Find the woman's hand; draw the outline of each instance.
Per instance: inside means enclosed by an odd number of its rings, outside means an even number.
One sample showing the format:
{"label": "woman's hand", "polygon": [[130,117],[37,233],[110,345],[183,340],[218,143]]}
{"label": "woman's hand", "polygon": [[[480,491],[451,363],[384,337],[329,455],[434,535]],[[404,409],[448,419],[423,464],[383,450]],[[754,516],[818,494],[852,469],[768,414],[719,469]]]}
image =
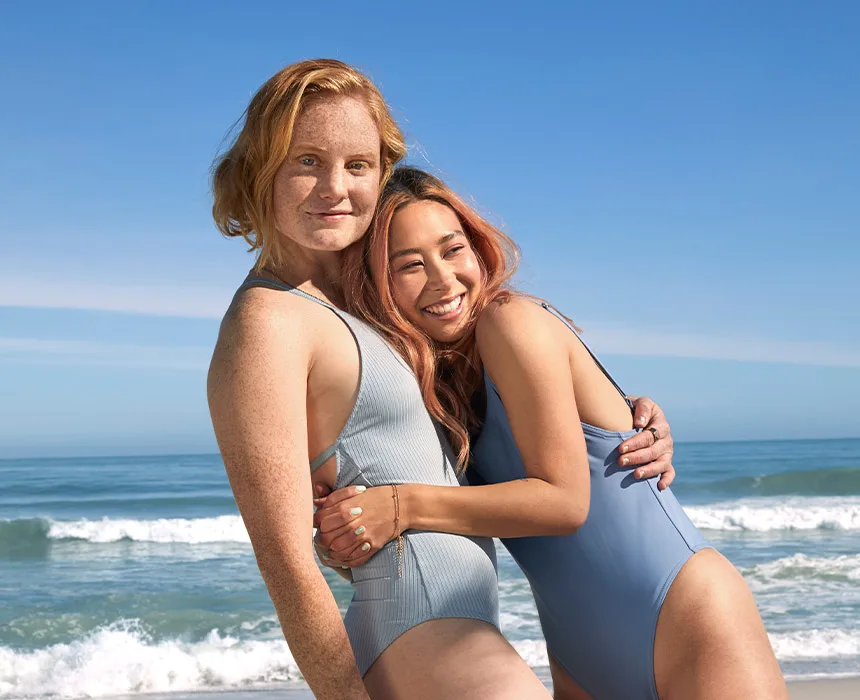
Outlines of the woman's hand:
{"label": "woman's hand", "polygon": [[325,563],[336,561],[348,567],[358,566],[366,562],[387,543],[401,534],[404,529],[404,519],[402,511],[395,530],[395,486],[364,487],[360,485],[345,487],[324,495],[325,489],[318,486],[317,491],[321,496],[313,500],[317,509],[314,515],[314,524],[318,529],[315,540],[320,547],[324,548],[329,558]]}
{"label": "woman's hand", "polygon": [[663,490],[671,484],[675,477],[675,470],[672,463],[674,448],[670,427],[660,407],[647,397],[636,398],[631,396],[634,407],[634,427],[643,428],[641,432],[625,441],[619,447],[619,465],[628,468],[636,467],[633,475],[638,479],[644,479],[659,475],[658,489]]}
{"label": "woman's hand", "polygon": [[[321,534],[317,529],[313,541],[314,549],[321,564],[336,571],[340,575],[346,578],[345,571],[349,571],[349,566],[333,556],[331,550],[319,541]],[[321,483],[317,483],[314,488],[316,495],[314,511],[316,512],[317,508],[316,504],[323,502],[325,497],[332,493],[332,489],[328,485]]]}
{"label": "woman's hand", "polygon": [[320,562],[325,566],[335,571],[341,577],[352,583],[352,573],[349,566],[333,557],[327,547],[322,546],[317,540],[315,535],[314,542],[314,549]]}

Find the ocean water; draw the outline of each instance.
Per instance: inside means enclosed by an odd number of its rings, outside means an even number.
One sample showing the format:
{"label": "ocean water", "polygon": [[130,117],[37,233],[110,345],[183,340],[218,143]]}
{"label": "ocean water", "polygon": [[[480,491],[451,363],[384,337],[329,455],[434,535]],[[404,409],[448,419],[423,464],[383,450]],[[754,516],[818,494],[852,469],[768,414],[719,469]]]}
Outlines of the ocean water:
{"label": "ocean water", "polygon": [[[0,698],[93,697],[152,692],[293,687],[302,680],[282,636],[217,455],[118,458],[0,460]],[[860,675],[860,440],[694,443],[677,445],[675,492],[693,520],[744,575],[756,597],[777,656],[788,678]],[[501,606],[504,633],[533,667],[545,672],[546,652],[528,585],[509,556],[499,547]],[[352,592],[334,573],[325,572],[340,607],[345,610]]]}

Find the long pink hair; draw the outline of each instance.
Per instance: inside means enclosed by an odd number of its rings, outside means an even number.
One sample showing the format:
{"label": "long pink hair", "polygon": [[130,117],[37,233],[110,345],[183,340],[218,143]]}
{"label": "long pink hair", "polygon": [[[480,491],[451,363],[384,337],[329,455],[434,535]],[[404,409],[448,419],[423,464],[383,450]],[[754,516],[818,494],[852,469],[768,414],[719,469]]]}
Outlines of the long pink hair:
{"label": "long pink hair", "polygon": [[[347,310],[366,321],[382,333],[405,359],[416,375],[428,411],[446,430],[457,455],[459,468],[464,469],[469,459],[469,430],[478,428],[478,420],[471,405],[471,398],[482,382],[482,366],[475,343],[474,324],[485,307],[493,301],[507,299],[514,293],[507,285],[519,262],[519,250],[511,239],[484,219],[437,177],[413,167],[402,166],[394,170],[383,190],[371,228],[367,235],[345,252],[343,263],[343,288]],[[458,217],[463,231],[475,253],[482,271],[483,287],[470,309],[469,330],[463,338],[452,344],[437,343],[407,319],[394,301],[388,262],[390,226],[395,213],[408,205],[420,201],[433,201],[449,207]]]}

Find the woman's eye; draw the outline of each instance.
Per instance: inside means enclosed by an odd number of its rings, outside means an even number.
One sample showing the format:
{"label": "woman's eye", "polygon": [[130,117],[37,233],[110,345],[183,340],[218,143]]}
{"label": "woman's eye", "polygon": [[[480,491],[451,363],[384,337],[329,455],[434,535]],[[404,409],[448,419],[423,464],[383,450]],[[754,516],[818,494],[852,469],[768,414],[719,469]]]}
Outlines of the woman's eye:
{"label": "woman's eye", "polygon": [[299,159],[301,164],[307,166],[311,166],[315,164],[316,163],[316,159],[312,157],[308,156],[304,156]]}
{"label": "woman's eye", "polygon": [[370,166],[365,162],[360,161],[356,162],[350,163],[349,168],[355,171],[362,171],[368,168]]}
{"label": "woman's eye", "polygon": [[452,255],[456,254],[460,252],[464,249],[465,245],[457,245],[448,250],[447,255]]}
{"label": "woman's eye", "polygon": [[400,272],[415,270],[420,267],[422,263],[419,261],[414,261],[407,264],[401,268]]}

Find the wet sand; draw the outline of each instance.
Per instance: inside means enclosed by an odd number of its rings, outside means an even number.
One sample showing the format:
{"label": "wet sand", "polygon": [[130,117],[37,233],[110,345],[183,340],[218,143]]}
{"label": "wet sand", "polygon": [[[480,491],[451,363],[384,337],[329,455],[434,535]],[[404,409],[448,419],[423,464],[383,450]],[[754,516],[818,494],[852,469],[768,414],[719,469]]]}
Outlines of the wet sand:
{"label": "wet sand", "polygon": [[[306,687],[296,686],[283,686],[276,689],[269,688],[265,689],[240,691],[208,692],[150,694],[118,697],[111,700],[185,700],[315,700],[313,695]],[[860,677],[854,678],[826,680],[800,681],[789,682],[790,700],[857,700],[860,696]],[[549,681],[544,680],[549,688]]]}

